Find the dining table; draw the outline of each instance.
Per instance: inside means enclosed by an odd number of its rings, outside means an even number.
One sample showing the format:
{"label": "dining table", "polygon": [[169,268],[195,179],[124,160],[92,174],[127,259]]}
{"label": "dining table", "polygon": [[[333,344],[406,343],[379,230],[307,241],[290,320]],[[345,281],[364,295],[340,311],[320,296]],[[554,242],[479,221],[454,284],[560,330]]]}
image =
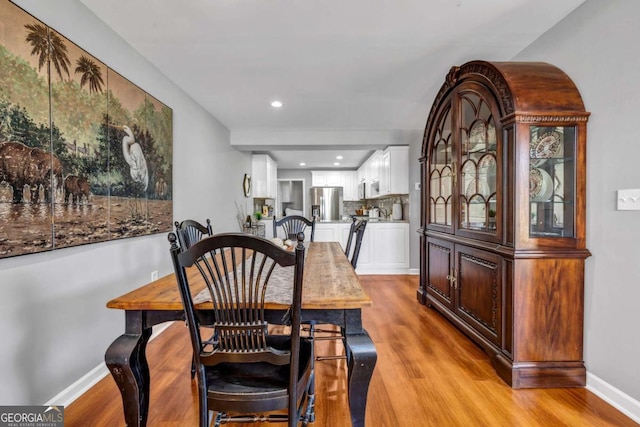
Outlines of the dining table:
{"label": "dining table", "polygon": [[[363,289],[356,273],[338,242],[309,242],[305,258],[303,278],[302,321],[329,324],[339,326],[343,332],[347,361],[347,386],[351,423],[353,427],[364,427],[368,388],[377,358],[376,350],[372,340],[362,324],[362,309],[372,305],[372,301]],[[150,402],[150,367],[146,358],[146,347],[155,325],[170,321],[184,321],[185,317],[175,275],[172,273],[109,301],[106,306],[111,309],[125,310],[125,332],[110,345],[105,354],[105,362],[121,393],[125,420],[127,426],[147,426],[149,404],[160,405],[160,402]],[[197,280],[199,274],[195,268],[187,272],[190,281],[194,281],[197,310],[212,311],[213,305],[207,295],[204,282]],[[282,324],[289,305],[280,301],[267,301],[265,308],[268,321],[273,324]],[[276,282],[269,286],[287,286]]]}

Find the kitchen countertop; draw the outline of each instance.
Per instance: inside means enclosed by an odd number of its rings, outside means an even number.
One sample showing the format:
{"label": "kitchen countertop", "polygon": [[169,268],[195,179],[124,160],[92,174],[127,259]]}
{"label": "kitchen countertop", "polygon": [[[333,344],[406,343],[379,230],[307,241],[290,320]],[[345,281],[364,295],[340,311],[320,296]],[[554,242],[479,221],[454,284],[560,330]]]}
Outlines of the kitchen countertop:
{"label": "kitchen countertop", "polygon": [[[366,217],[358,217],[361,219],[366,219],[370,223],[409,223],[409,220],[396,220],[380,218],[375,218],[369,219]],[[316,222],[316,224],[321,224],[342,223],[351,223],[353,219],[349,218],[339,220],[321,220]]]}

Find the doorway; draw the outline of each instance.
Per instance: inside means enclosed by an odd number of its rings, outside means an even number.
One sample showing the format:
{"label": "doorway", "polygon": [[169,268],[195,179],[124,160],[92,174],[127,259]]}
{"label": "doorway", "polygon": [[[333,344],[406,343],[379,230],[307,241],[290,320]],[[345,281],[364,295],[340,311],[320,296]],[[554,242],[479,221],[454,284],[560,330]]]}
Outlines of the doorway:
{"label": "doorway", "polygon": [[277,209],[276,216],[281,217],[288,215],[298,215],[305,216],[306,208],[306,201],[304,195],[304,179],[278,179],[278,188],[277,201],[276,205]]}

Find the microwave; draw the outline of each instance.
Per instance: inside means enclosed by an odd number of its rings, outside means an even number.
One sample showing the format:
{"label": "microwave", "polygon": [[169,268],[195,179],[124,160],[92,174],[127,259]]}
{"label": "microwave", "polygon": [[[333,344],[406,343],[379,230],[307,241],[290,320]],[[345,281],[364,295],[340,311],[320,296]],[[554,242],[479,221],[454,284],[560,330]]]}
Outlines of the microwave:
{"label": "microwave", "polygon": [[366,183],[362,182],[358,184],[358,198],[359,200],[363,200],[366,198],[365,191],[365,184]]}

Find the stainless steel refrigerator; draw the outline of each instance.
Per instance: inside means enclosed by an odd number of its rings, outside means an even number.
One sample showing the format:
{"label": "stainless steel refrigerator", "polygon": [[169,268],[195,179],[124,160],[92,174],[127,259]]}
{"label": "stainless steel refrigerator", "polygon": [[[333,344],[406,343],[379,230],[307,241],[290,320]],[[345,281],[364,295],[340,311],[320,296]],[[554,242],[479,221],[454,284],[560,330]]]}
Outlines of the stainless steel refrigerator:
{"label": "stainless steel refrigerator", "polygon": [[341,220],[343,213],[343,187],[311,187],[310,190],[311,218],[315,216],[317,220],[324,221]]}

